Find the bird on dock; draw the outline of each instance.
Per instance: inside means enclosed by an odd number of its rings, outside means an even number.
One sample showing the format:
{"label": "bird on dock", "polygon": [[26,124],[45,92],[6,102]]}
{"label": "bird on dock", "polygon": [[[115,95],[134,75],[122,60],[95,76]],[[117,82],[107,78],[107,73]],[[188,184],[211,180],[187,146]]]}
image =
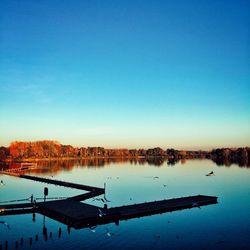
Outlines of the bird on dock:
{"label": "bird on dock", "polygon": [[192,207],[196,207],[200,208],[199,204],[196,202],[195,201],[192,205]]}
{"label": "bird on dock", "polygon": [[104,217],[102,216],[107,215],[100,209],[98,209],[99,215],[98,213],[99,217]]}
{"label": "bird on dock", "polygon": [[215,176],[214,172],[212,170],[210,173],[206,174],[206,176]]}
{"label": "bird on dock", "polygon": [[7,226],[8,229],[10,229],[10,227],[8,223],[4,221],[0,221],[0,224],[2,224],[6,226]]}

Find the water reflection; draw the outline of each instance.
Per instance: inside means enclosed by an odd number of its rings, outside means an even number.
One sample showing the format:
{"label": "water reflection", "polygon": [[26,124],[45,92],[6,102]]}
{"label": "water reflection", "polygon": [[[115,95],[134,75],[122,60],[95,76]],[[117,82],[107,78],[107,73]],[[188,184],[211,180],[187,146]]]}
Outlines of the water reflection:
{"label": "water reflection", "polygon": [[[54,228],[50,229],[46,224],[46,216],[43,216],[42,223],[42,224],[37,226],[41,228],[41,231],[33,232],[33,233],[32,237],[27,237],[26,233],[23,235],[21,234],[18,239],[16,239],[12,241],[8,240],[9,239],[4,240],[4,249],[2,244],[0,244],[0,250],[5,249],[5,250],[12,249],[12,245],[16,249],[25,247],[29,246],[29,248],[33,246],[36,247],[40,245],[42,240],[43,241],[45,242],[49,240],[47,239],[53,240],[60,239],[62,235],[62,228],[58,226],[58,230],[55,232],[53,232]],[[34,218],[34,215],[33,213],[32,218],[33,223],[37,222]],[[69,235],[70,233],[70,227],[67,227],[67,231]]]}
{"label": "water reflection", "polygon": [[[163,157],[153,157],[151,158],[135,158],[131,159],[123,158],[99,158],[83,159],[61,160],[39,161],[35,162],[35,167],[31,167],[27,168],[24,172],[30,172],[38,174],[49,174],[52,176],[62,171],[71,171],[75,167],[97,168],[101,168],[113,164],[118,164],[129,163],[132,165],[143,165],[147,164],[148,165],[157,167],[168,166],[174,166],[179,163],[186,164],[188,160],[184,158],[185,159],[179,159],[173,158],[167,159]],[[219,160],[213,161],[218,166],[224,166],[229,167],[236,164],[226,160]],[[11,170],[20,169],[21,163],[11,162],[2,169],[9,169]],[[237,167],[244,168],[250,168],[250,166],[243,162],[239,162]]]}
{"label": "water reflection", "polygon": [[[217,197],[198,196],[194,197],[189,197],[169,200],[167,201],[151,202],[151,206],[150,210],[146,209],[145,211],[142,210],[142,206],[150,206],[150,203],[138,204],[130,206],[120,207],[103,210],[106,213],[101,216],[92,217],[94,215],[86,211],[86,216],[80,220],[80,219],[75,220],[74,218],[66,217],[61,213],[46,210],[46,203],[44,209],[37,209],[36,212],[41,213],[43,217],[41,228],[42,228],[42,237],[45,242],[48,238],[52,239],[56,234],[49,230],[48,226],[46,224],[46,214],[50,218],[54,220],[62,223],[66,225],[68,234],[72,233],[71,232],[71,226],[75,229],[89,228],[93,233],[98,226],[113,223],[117,226],[119,226],[121,220],[126,220],[148,216],[157,214],[162,213],[194,208],[196,207],[205,206],[213,204],[217,204]],[[33,237],[29,237],[28,242],[29,246],[33,246],[33,241],[38,242],[39,237],[37,233]],[[15,248],[18,248],[20,242],[21,247],[24,243],[24,239],[25,237],[21,235],[19,239],[15,241]],[[58,239],[61,238],[62,232],[61,226],[59,227],[57,235]],[[107,229],[106,235],[109,237],[116,235],[112,232]],[[32,214],[32,222],[35,223],[36,221],[36,216],[34,212],[30,214]],[[7,250],[9,245],[8,240],[5,240],[5,250]],[[161,206],[166,202],[168,203],[167,207]],[[2,249],[2,245],[0,243],[0,249]],[[95,209],[95,206],[92,206],[92,209]]]}
{"label": "water reflection", "polygon": [[[33,215],[2,216],[0,220],[6,221],[10,226],[10,230],[5,226],[0,226],[0,243],[4,248],[5,240],[9,240],[9,249],[15,249],[15,241],[19,241],[19,249],[29,249],[29,241],[32,236],[32,248],[41,249],[84,249],[165,249],[167,245],[169,249],[248,249],[250,244],[249,238],[250,228],[249,214],[250,204],[250,198],[248,189],[250,173],[248,168],[240,168],[235,165],[230,167],[222,166],[218,167],[210,160],[190,160],[182,159],[171,167],[166,160],[157,168],[152,162],[150,167],[146,160],[128,161],[122,159],[116,164],[104,164],[106,168],[96,165],[90,164],[86,161],[64,161],[42,162],[40,166],[47,170],[30,170],[31,174],[36,175],[31,171],[40,171],[43,176],[50,178],[55,168],[56,174],[54,178],[66,181],[98,186],[103,188],[103,182],[107,183],[108,198],[110,207],[187,196],[201,194],[219,196],[219,203],[215,205],[169,213],[155,215],[120,222],[118,228],[114,223],[77,230],[71,228],[70,230],[64,225],[47,217],[45,219],[45,225],[47,229],[47,241],[44,240],[43,231],[43,215],[37,214],[33,223]],[[1,179],[7,184],[0,189],[1,201],[31,196],[31,189],[35,197],[40,197],[44,188],[44,184],[9,176],[2,175]],[[56,187],[50,188],[50,197],[64,196],[66,197],[76,195],[75,190]],[[99,206],[104,205],[100,202],[90,200],[89,203]],[[205,175],[212,171],[216,173],[212,178]],[[23,238],[23,248],[20,247],[20,238]],[[36,235],[38,235],[38,240],[36,243]],[[156,176],[160,178],[152,178]]]}

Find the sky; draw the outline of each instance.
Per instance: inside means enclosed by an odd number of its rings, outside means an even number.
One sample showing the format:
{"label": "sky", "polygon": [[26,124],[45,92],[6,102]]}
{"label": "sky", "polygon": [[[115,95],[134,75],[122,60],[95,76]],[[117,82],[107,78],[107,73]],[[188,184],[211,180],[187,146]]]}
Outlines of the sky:
{"label": "sky", "polygon": [[241,0],[234,1],[174,0],[170,1],[152,0],[103,1],[65,0],[0,0],[0,145],[8,146],[11,141],[19,140],[30,141],[45,139],[51,139],[76,146],[103,146],[109,148],[146,148],[158,146],[165,148],[173,147],[179,149],[208,149],[218,147],[227,147],[250,146],[250,2]]}

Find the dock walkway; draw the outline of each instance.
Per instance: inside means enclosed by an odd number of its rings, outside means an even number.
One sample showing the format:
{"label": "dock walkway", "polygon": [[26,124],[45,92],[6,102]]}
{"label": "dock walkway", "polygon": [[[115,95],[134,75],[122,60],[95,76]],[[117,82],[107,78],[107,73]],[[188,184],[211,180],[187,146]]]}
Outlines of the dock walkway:
{"label": "dock walkway", "polygon": [[75,228],[80,228],[87,227],[114,222],[116,223],[120,220],[126,220],[132,218],[140,217],[155,214],[173,211],[203,206],[217,203],[217,197],[213,196],[207,196],[201,195],[185,197],[173,199],[142,203],[117,207],[109,208],[105,204],[104,208],[79,202],[105,193],[105,189],[91,186],[73,183],[51,179],[34,176],[24,175],[17,175],[22,178],[66,187],[89,191],[86,193],[64,199],[50,201],[31,203],[32,202],[12,204],[0,204],[0,215],[28,213],[33,213],[37,212]]}
{"label": "dock walkway", "polygon": [[59,221],[75,228],[79,228],[88,227],[92,225],[103,224],[139,217],[155,214],[185,209],[190,208],[198,207],[217,203],[217,197],[209,196],[198,195],[194,196],[173,199],[150,202],[136,204],[111,208],[103,208],[67,199],[68,200],[55,201],[47,202],[39,206],[39,212],[51,218]]}
{"label": "dock walkway", "polygon": [[39,177],[35,176],[27,175],[19,175],[20,178],[28,179],[31,180],[45,183],[49,184],[53,184],[55,185],[67,187],[77,189],[93,192],[91,191],[103,191],[104,193],[104,188],[100,188],[92,186],[79,184],[62,181],[46,178]]}

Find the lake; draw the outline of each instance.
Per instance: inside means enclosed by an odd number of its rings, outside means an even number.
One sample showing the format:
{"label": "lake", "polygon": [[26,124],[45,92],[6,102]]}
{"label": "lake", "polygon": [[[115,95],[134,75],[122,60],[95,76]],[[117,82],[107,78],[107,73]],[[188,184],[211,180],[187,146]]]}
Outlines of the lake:
{"label": "lake", "polygon": [[[143,202],[197,195],[209,195],[218,197],[218,204],[148,216],[119,222],[119,225],[113,224],[100,225],[95,228],[88,228],[76,230],[39,214],[33,219],[32,214],[8,216],[1,216],[0,221],[5,222],[0,224],[0,243],[3,247],[7,239],[9,243],[9,249],[15,249],[15,242],[23,238],[23,246],[19,245],[19,249],[110,249],[223,249],[250,249],[250,169],[235,165],[227,166],[218,166],[210,160],[189,160],[185,162],[179,162],[173,165],[168,165],[165,161],[155,165],[144,162],[111,162],[107,164],[72,162],[43,163],[43,169],[28,173],[27,174],[35,175],[78,183],[101,187],[106,183],[106,196],[109,201],[107,206],[112,207]],[[0,175],[5,185],[0,187],[0,202],[12,200],[26,199],[32,195],[37,198],[43,198],[43,190],[45,186],[49,188],[49,197],[66,197],[82,193],[82,191],[32,181],[10,176]],[[103,206],[103,202],[90,199],[86,203]],[[44,224],[48,230],[49,236],[46,241],[43,237],[43,228]],[[205,175],[214,170],[215,176],[209,176]],[[63,229],[62,234],[58,235],[59,228]],[[32,236],[32,245],[28,242]],[[35,235],[38,235],[38,241],[35,240]]]}

